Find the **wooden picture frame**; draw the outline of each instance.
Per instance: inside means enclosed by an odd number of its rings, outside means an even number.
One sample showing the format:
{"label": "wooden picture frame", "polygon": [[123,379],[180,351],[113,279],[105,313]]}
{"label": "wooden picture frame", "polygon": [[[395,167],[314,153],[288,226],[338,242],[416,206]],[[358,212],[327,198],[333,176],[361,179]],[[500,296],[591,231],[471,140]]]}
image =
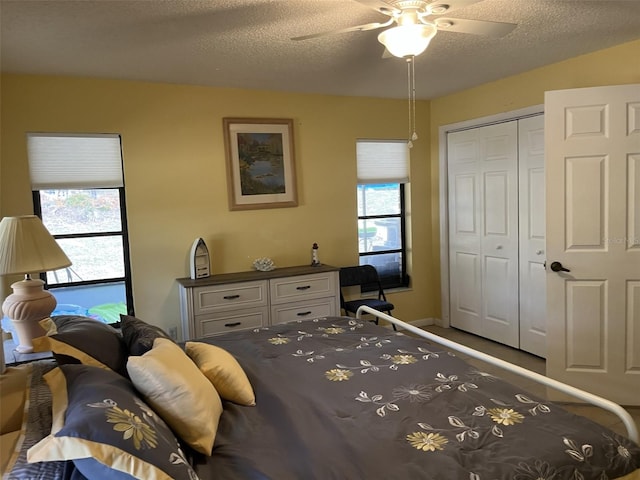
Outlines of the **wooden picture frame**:
{"label": "wooden picture frame", "polygon": [[239,210],[293,207],[298,206],[296,184],[293,133],[293,119],[223,118],[224,138],[227,168],[227,178],[230,210]]}

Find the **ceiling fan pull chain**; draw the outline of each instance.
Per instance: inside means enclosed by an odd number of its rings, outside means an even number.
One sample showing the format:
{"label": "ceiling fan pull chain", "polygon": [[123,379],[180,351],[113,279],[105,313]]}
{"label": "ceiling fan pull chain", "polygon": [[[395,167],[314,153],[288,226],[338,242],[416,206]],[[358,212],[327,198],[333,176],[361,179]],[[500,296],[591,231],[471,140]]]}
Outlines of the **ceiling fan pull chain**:
{"label": "ceiling fan pull chain", "polygon": [[407,66],[407,81],[408,89],[407,93],[408,99],[408,115],[409,113],[408,120],[409,125],[408,146],[411,149],[413,145],[411,140],[412,128],[412,123],[411,100],[411,75],[410,71],[411,65],[411,57],[406,58]]}
{"label": "ceiling fan pull chain", "polygon": [[412,81],[411,79],[412,87],[412,121],[413,129],[411,140],[417,140],[418,136],[416,132],[416,109],[415,78],[415,56],[411,56],[411,71]]}
{"label": "ceiling fan pull chain", "polygon": [[413,146],[413,141],[419,139],[415,129],[415,67],[414,65],[415,59],[414,55],[406,58],[407,64],[408,88],[409,121],[409,135],[408,146],[411,150]]}

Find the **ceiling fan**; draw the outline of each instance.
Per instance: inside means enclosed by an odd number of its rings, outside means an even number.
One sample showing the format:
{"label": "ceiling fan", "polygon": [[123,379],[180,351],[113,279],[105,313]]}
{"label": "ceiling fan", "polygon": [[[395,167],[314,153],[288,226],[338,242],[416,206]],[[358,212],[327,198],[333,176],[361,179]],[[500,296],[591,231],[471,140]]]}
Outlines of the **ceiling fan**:
{"label": "ceiling fan", "polygon": [[498,37],[504,36],[513,30],[517,26],[511,23],[444,17],[442,16],[458,9],[483,0],[355,0],[391,18],[384,22],[377,22],[330,31],[306,35],[292,38],[292,40],[303,40],[341,33],[373,30],[390,26],[396,23],[394,27],[384,30],[378,35],[378,39],[386,48],[388,52],[397,57],[405,57],[416,56],[423,52],[438,31],[446,31]]}

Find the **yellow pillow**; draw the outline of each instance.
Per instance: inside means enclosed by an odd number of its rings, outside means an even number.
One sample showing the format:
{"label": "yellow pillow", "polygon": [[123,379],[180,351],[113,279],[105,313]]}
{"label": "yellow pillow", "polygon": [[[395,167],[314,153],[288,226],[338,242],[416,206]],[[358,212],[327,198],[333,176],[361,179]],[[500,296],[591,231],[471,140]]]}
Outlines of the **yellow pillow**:
{"label": "yellow pillow", "polygon": [[156,338],[153,344],[153,348],[143,355],[128,357],[127,370],[132,382],[157,414],[188,444],[197,451],[207,455],[211,454],[220,416],[223,410],[219,395],[213,386],[180,347],[171,340],[163,338]]}
{"label": "yellow pillow", "polygon": [[242,367],[232,355],[222,348],[202,342],[186,342],[185,349],[188,355],[213,385],[222,398],[241,405],[251,406],[255,405],[255,395],[252,387]]}
{"label": "yellow pillow", "polygon": [[29,385],[32,364],[26,364],[13,367],[8,367],[4,373],[0,375],[0,392],[1,396],[0,421],[0,434],[21,430],[25,409],[25,402]]}
{"label": "yellow pillow", "polygon": [[24,406],[28,407],[29,389],[31,378],[32,364],[27,364],[14,367],[8,367],[0,377],[0,472],[6,473],[10,472],[17,460],[20,448],[17,449],[21,435],[23,439],[26,431],[27,412]]}

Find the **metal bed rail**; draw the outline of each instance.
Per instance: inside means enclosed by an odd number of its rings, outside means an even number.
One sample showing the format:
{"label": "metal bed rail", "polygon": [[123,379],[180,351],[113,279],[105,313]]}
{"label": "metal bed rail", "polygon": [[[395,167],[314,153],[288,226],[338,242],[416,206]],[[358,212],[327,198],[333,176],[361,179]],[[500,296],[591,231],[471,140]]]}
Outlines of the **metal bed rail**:
{"label": "metal bed rail", "polygon": [[457,343],[421,329],[396,318],[367,306],[361,306],[356,313],[356,318],[361,319],[363,314],[370,314],[429,340],[451,349],[525,377],[572,396],[611,412],[621,419],[627,430],[629,438],[638,443],[640,438],[637,427],[632,417],[622,406],[604,398],[553,379],[511,363]]}

